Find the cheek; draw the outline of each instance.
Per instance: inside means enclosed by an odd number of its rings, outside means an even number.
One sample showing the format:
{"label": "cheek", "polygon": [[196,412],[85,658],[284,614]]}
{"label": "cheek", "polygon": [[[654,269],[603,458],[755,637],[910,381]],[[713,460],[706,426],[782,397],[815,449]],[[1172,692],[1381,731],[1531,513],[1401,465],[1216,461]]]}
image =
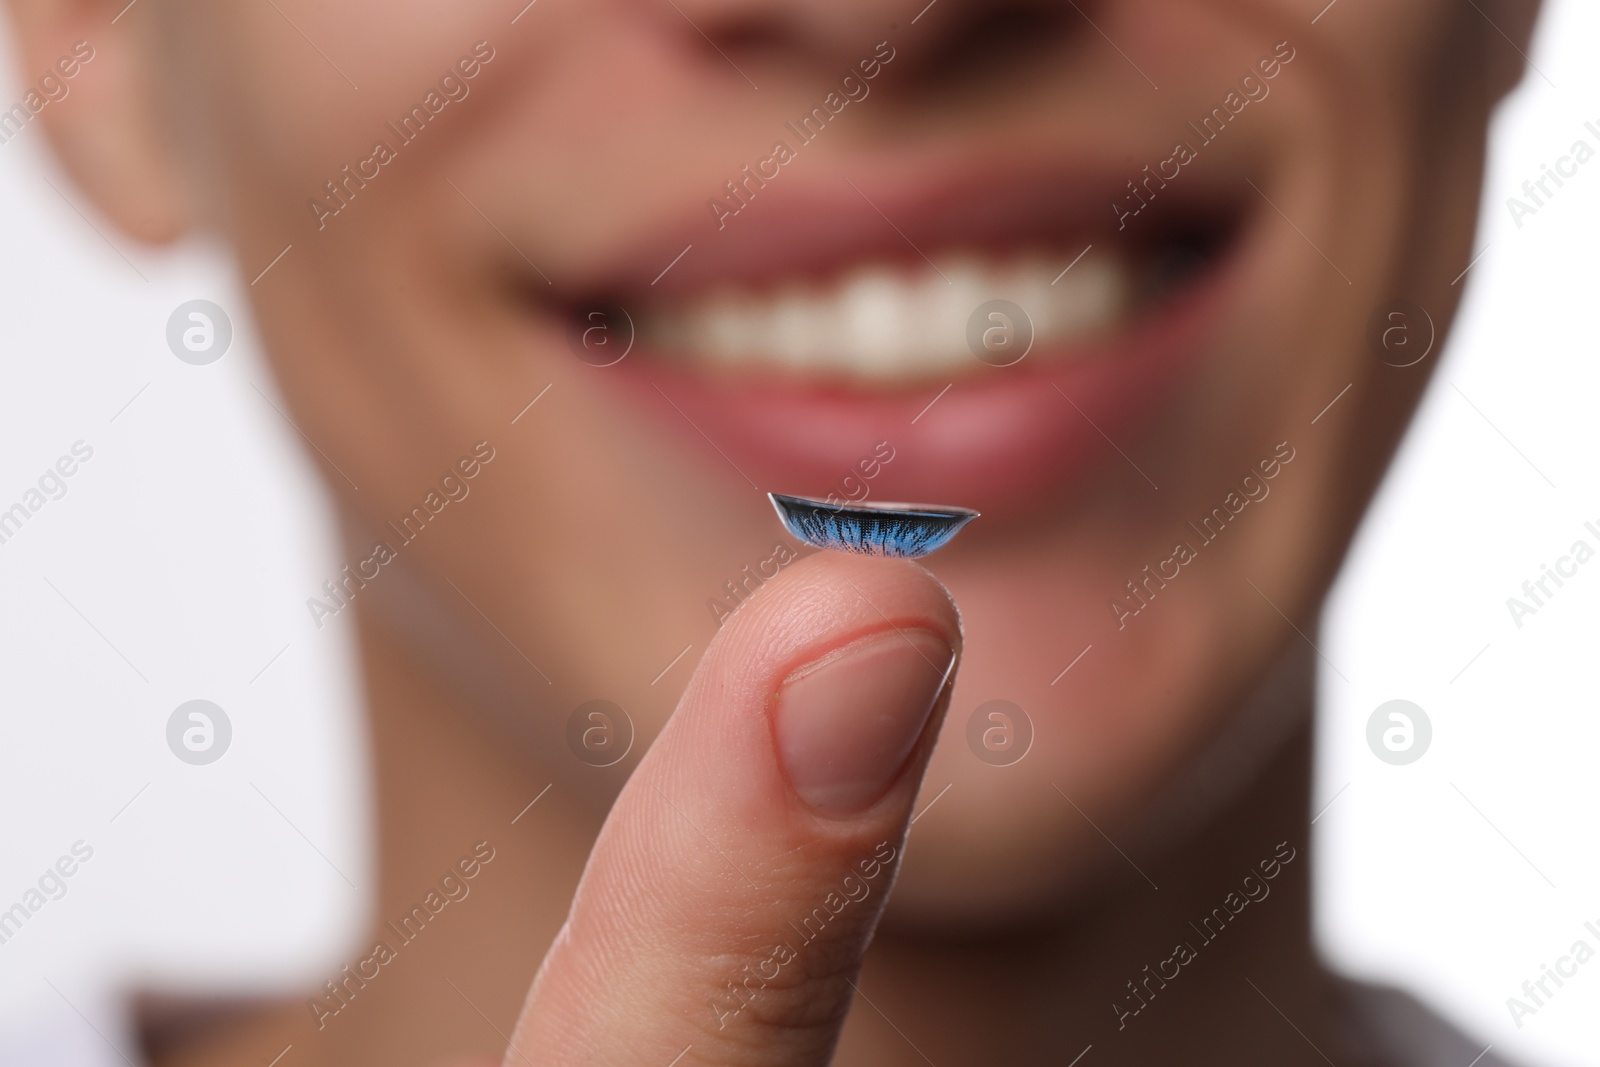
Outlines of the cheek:
{"label": "cheek", "polygon": [[[172,53],[163,65],[176,79],[203,78],[202,85],[186,80],[168,87],[187,101],[186,124],[199,113],[211,142],[204,151],[219,149],[230,161],[235,180],[253,176],[253,192],[300,208],[347,164],[369,157],[377,140],[397,141],[385,124],[398,122],[431,91],[444,99],[439,83],[499,19],[482,2],[412,5],[402,19],[372,0],[337,0],[308,9],[280,13],[273,5],[187,4],[168,43]],[[473,103],[471,96],[448,107],[465,109]],[[295,231],[286,230],[279,248],[295,239]],[[483,76],[462,86],[469,94]]]}

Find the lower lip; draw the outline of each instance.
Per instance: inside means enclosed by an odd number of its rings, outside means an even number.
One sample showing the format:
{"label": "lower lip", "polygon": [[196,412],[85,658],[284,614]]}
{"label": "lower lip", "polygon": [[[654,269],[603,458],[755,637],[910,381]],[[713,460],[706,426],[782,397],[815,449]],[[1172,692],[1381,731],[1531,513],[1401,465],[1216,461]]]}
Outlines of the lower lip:
{"label": "lower lip", "polygon": [[945,390],[937,381],[919,388],[824,385],[709,370],[636,348],[625,361],[600,372],[696,454],[737,482],[752,480],[761,492],[965,506],[999,518],[1056,504],[1105,463],[1121,464],[1132,479],[1142,479],[1118,451],[1138,453],[1136,434],[1177,390],[1184,372],[1196,362],[1224,289],[1220,262],[1124,335],[1070,353],[1037,348],[1013,366],[966,375]]}

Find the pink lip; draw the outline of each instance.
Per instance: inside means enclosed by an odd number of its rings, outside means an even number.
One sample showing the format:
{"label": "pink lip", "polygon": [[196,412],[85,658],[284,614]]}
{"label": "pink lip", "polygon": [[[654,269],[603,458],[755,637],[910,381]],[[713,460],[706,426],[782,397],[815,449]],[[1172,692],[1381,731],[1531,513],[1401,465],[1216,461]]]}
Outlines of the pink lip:
{"label": "pink lip", "polygon": [[[1214,282],[1187,296],[1127,336],[1065,362],[1037,349],[1012,368],[988,368],[943,390],[939,384],[912,392],[872,392],[751,379],[715,377],[636,349],[624,362],[604,371],[636,403],[712,465],[752,480],[759,490],[822,497],[859,498],[864,485],[871,498],[972,507],[996,518],[1032,510],[1071,490],[1089,471],[1107,463],[1121,467],[1131,480],[1145,477],[1118,450],[1137,452],[1138,429],[1178,387],[1185,368],[1203,348],[1202,339],[1216,303]],[[880,441],[893,450],[891,462],[871,463]],[[876,477],[862,477],[863,459]]]}
{"label": "pink lip", "polygon": [[[997,518],[1049,506],[1103,464],[1116,464],[1137,481],[1138,429],[1160,410],[1197,359],[1224,299],[1238,249],[1229,247],[1173,297],[1146,312],[1120,335],[1070,352],[1036,349],[1007,369],[983,366],[945,388],[938,382],[916,388],[810,383],[750,373],[718,373],[636,346],[621,363],[597,371],[708,464],[760,490],[802,495],[870,498],[965,506]],[[707,217],[704,254],[698,246],[655,287],[639,270],[613,272],[613,291],[632,303],[675,296],[723,278],[754,279],[824,270],[890,249],[1017,242],[1015,234],[1070,235],[1073,241],[1154,240],[1153,224],[1136,235],[1116,235],[1069,204],[1110,202],[1104,196],[1064,195],[1059,180],[996,191],[992,179],[981,197],[964,194],[959,182],[931,190],[923,183],[867,200],[847,187],[826,213],[802,191],[764,190],[719,236]],[[634,251],[636,265],[652,251],[667,252],[684,231]],[[882,441],[894,450],[892,461],[872,463]],[[862,461],[876,476],[863,478]]]}

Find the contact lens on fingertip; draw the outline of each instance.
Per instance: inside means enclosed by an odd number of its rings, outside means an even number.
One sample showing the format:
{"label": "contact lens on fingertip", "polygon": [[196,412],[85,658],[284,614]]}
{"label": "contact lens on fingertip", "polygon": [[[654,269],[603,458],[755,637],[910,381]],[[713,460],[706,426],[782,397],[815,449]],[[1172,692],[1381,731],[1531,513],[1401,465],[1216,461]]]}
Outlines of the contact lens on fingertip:
{"label": "contact lens on fingertip", "polygon": [[919,558],[943,547],[979,513],[965,508],[923,504],[850,502],[836,503],[818,499],[770,493],[768,495],[785,527],[797,538],[817,548],[888,557]]}

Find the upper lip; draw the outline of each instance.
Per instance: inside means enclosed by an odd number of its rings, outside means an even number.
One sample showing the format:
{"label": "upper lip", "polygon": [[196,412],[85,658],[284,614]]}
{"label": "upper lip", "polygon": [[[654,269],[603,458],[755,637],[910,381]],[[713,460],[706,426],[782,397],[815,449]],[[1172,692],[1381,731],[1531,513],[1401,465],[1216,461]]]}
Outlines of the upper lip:
{"label": "upper lip", "polygon": [[918,174],[890,175],[880,169],[853,175],[836,168],[828,174],[790,173],[806,163],[802,157],[749,197],[749,205],[719,229],[709,207],[612,252],[581,276],[557,283],[558,300],[569,308],[593,302],[645,304],[732,283],[751,288],[780,279],[821,278],[862,261],[939,262],[940,254],[955,248],[985,250],[1060,248],[1068,261],[1086,244],[1116,242],[1132,256],[1172,238],[1176,230],[1191,238],[1202,231],[1214,237],[1239,216],[1239,199],[1200,179],[1170,183],[1136,225],[1120,231],[1111,204],[1129,195],[1127,177],[1110,168],[1019,167],[1001,172],[964,167],[935,180]]}

